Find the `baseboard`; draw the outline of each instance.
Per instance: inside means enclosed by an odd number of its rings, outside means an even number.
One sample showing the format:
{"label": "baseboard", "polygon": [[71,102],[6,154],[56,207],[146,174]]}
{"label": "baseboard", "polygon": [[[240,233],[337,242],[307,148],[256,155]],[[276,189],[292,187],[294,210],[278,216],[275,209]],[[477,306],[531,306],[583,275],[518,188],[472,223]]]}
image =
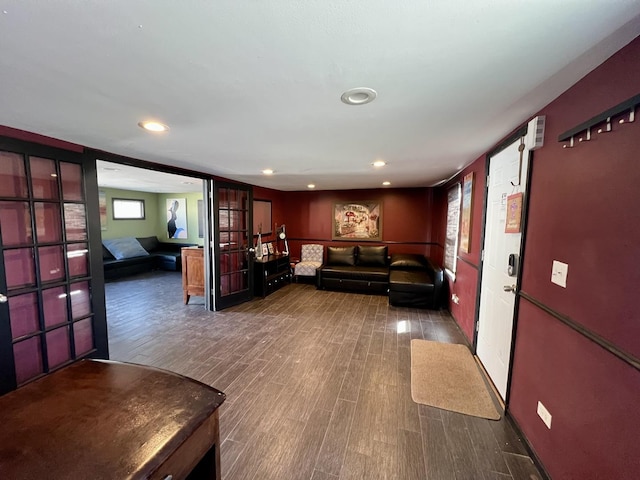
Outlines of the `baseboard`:
{"label": "baseboard", "polygon": [[523,444],[529,456],[532,460],[542,476],[544,480],[551,480],[551,477],[545,469],[542,463],[530,444],[519,425],[515,419],[508,410],[505,413],[505,418],[511,425],[518,436],[523,440]]}

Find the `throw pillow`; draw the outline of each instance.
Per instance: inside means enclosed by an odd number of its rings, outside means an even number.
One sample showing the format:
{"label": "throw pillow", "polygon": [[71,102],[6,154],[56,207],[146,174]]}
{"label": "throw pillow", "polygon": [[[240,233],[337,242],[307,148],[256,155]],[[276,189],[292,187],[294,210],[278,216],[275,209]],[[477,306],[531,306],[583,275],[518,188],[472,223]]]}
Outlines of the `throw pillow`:
{"label": "throw pillow", "polygon": [[387,253],[388,249],[387,246],[358,246],[358,253],[357,264],[364,266],[387,266]]}
{"label": "throw pillow", "polygon": [[115,239],[103,240],[104,247],[118,260],[135,257],[148,256],[149,254],[134,237],[124,237]]}

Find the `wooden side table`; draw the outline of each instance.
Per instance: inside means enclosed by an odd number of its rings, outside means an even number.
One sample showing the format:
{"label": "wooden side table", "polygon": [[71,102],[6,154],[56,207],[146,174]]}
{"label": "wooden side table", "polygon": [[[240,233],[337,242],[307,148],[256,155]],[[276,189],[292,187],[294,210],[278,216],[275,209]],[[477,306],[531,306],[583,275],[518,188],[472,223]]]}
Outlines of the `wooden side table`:
{"label": "wooden side table", "polygon": [[49,479],[186,479],[220,479],[219,427],[218,408],[226,398],[222,392],[194,380],[172,373],[144,366],[106,361],[82,360],[1,397],[2,427],[0,431],[0,478],[16,480]]}
{"label": "wooden side table", "polygon": [[204,257],[203,253],[204,249],[199,247],[184,247],[181,249],[182,261],[182,274],[183,296],[184,304],[187,304],[191,295],[204,296]]}

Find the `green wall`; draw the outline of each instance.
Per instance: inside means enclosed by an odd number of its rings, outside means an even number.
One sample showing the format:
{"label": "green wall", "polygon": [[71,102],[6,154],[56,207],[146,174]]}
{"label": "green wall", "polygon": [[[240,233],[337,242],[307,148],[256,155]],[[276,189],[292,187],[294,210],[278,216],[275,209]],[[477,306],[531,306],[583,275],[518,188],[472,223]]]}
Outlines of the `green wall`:
{"label": "green wall", "polygon": [[[104,191],[106,195],[107,211],[107,227],[102,232],[102,239],[108,239],[131,236],[136,237],[157,236],[160,242],[203,244],[203,239],[198,237],[198,224],[197,201],[203,198],[202,193],[153,193],[107,188],[99,188],[100,192]],[[186,204],[188,238],[172,239],[167,238],[167,214],[166,201],[170,198],[184,198]],[[145,200],[145,220],[114,220],[112,214],[112,198],[138,199]],[[181,205],[177,215],[184,214],[185,205]]]}
{"label": "green wall", "polygon": [[[106,195],[107,219],[106,229],[102,230],[102,239],[108,239],[131,236],[136,237],[143,237],[157,235],[158,215],[158,201],[156,193],[152,193],[106,188],[99,188],[99,191],[104,191]],[[145,220],[114,220],[112,212],[112,198],[139,199],[144,200],[145,204]]]}

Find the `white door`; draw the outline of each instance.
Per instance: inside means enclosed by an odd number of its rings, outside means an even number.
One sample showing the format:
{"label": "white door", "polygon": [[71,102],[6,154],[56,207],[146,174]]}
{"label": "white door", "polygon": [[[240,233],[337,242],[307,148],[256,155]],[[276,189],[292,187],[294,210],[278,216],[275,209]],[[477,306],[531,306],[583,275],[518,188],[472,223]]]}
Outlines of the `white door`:
{"label": "white door", "polygon": [[520,138],[505,149],[489,159],[489,173],[487,211],[485,230],[484,259],[481,273],[482,277],[476,353],[504,401],[506,396],[511,349],[515,299],[515,292],[510,290],[516,287],[517,277],[508,275],[509,255],[519,255],[522,233],[505,233],[505,225],[507,213],[507,196],[521,192],[525,194],[529,150],[526,144],[522,154],[522,171],[520,176]]}

